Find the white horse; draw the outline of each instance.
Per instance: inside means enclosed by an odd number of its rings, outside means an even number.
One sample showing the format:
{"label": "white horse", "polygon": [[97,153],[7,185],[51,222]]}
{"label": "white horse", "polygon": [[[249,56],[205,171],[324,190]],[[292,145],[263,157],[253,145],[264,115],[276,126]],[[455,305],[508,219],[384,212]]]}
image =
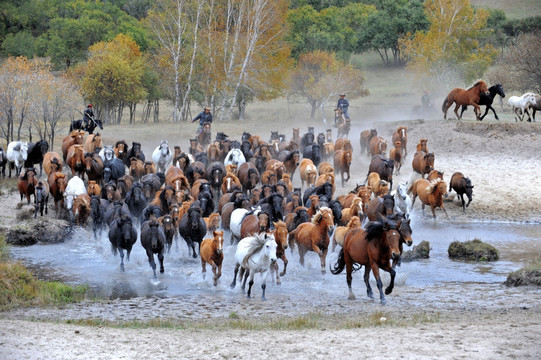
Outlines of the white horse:
{"label": "white horse", "polygon": [[115,154],[113,146],[109,145],[106,145],[100,150],[99,155],[103,162],[110,161],[114,158],[116,158],[116,154]]}
{"label": "white horse", "polygon": [[160,172],[165,173],[165,170],[168,165],[171,164],[173,156],[168,145],[168,140],[162,140],[160,145],[153,151],[152,156],[152,160],[156,166],[157,171]]}
{"label": "white horse", "polygon": [[71,210],[74,200],[78,195],[87,194],[87,191],[85,187],[84,182],[80,177],[75,176],[69,180],[67,185],[65,191],[64,191],[65,205],[68,211]]}
{"label": "white horse", "polygon": [[9,163],[9,177],[11,177],[11,172],[14,164],[16,171],[16,176],[19,176],[24,163],[27,159],[28,155],[28,143],[20,141],[13,141],[8,144],[6,155],[7,160]]}
{"label": "white horse", "polygon": [[405,215],[406,219],[409,219],[410,215],[410,211],[412,207],[412,203],[411,198],[407,195],[408,183],[401,182],[394,193],[395,208],[395,212]]}
{"label": "white horse", "polygon": [[234,148],[229,151],[226,156],[224,160],[224,164],[225,166],[230,165],[235,165],[239,166],[244,163],[246,162],[245,156],[244,155],[240,149]]}
{"label": "white horse", "polygon": [[239,283],[246,271],[246,275],[242,284],[242,288],[244,291],[247,278],[250,277],[249,286],[246,297],[250,298],[255,274],[260,273],[263,280],[262,285],[262,300],[266,300],[265,298],[266,280],[270,269],[270,265],[276,263],[277,259],[276,251],[277,245],[273,234],[264,233],[242,239],[237,246],[235,257],[236,265],[235,263],[234,278],[230,288],[234,288],[236,284],[237,274],[240,267],[241,271],[239,278]]}
{"label": "white horse", "polygon": [[[511,96],[508,100],[508,104],[511,106],[515,116],[515,121],[519,121],[516,119],[521,119],[519,120],[523,122],[524,114],[528,114],[528,121],[532,121],[530,115],[527,109],[536,105],[535,93],[526,93],[521,96]],[[520,110],[520,113],[517,111]]]}

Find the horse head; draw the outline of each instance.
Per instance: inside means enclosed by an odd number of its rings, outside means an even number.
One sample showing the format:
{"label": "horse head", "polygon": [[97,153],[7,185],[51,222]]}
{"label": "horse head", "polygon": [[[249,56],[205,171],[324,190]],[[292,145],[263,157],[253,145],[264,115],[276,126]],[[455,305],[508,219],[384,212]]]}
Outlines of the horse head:
{"label": "horse head", "polygon": [[388,194],[387,194],[383,196],[382,203],[383,207],[383,211],[386,216],[391,216],[394,212],[395,203],[394,202],[394,198],[392,195]]}
{"label": "horse head", "polygon": [[200,224],[200,220],[202,216],[202,210],[200,207],[196,206],[192,206],[188,211],[188,221],[190,229],[190,230],[194,231],[198,231],[199,229]]}
{"label": "horse head", "polygon": [[138,158],[140,157],[141,149],[141,144],[137,142],[132,142],[132,152],[133,156],[137,157]]}
{"label": "horse head", "polygon": [[257,216],[259,229],[260,232],[263,232],[268,230],[270,225],[269,214],[268,214],[264,212],[260,212]]}

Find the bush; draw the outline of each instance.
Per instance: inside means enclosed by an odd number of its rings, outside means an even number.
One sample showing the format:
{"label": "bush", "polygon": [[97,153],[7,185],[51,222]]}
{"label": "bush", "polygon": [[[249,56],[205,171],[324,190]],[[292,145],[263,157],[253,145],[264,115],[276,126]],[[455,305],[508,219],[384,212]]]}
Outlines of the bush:
{"label": "bush", "polygon": [[509,275],[505,283],[508,286],[525,286],[530,285],[537,286],[541,286],[541,257],[533,262],[527,266],[509,274]]}
{"label": "bush", "polygon": [[499,255],[498,250],[491,245],[484,243],[479,239],[475,239],[473,240],[464,242],[460,242],[456,241],[450,244],[448,251],[449,257],[452,259],[472,261],[494,261],[499,259]]}

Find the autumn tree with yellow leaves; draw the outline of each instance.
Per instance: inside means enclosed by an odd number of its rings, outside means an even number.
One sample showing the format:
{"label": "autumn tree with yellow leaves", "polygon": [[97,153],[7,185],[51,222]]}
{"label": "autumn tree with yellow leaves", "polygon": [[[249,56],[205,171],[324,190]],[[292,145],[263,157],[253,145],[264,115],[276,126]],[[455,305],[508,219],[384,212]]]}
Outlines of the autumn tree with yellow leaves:
{"label": "autumn tree with yellow leaves", "polygon": [[407,67],[417,76],[418,80],[426,83],[435,81],[438,86],[442,84],[449,85],[456,84],[457,79],[467,84],[482,76],[491,64],[498,52],[489,44],[481,44],[481,40],[487,31],[486,25],[489,14],[485,9],[473,9],[469,0],[427,0],[424,5],[425,13],[431,25],[429,31],[418,31],[414,34],[410,34],[400,40],[400,46],[407,60]]}

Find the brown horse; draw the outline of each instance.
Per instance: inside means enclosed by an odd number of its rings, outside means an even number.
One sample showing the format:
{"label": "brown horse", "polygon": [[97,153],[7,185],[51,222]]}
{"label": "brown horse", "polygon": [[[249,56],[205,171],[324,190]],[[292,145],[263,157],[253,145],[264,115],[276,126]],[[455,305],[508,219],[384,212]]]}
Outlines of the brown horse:
{"label": "brown horse", "polygon": [[101,197],[104,199],[108,200],[110,202],[122,200],[120,192],[117,188],[117,187],[114,181],[110,181],[110,182],[104,185],[101,190]]}
{"label": "brown horse", "polygon": [[262,184],[271,185],[271,186],[276,184],[277,182],[277,177],[276,173],[271,170],[265,170],[261,176],[261,182]]}
{"label": "brown horse", "polygon": [[[337,150],[334,154],[334,168],[340,173],[341,177],[341,184],[344,188],[344,183],[349,181],[350,177],[350,168],[352,161],[352,152],[348,151],[341,150]],[[348,178],[344,178],[344,174],[346,174]]]}
{"label": "brown horse", "polygon": [[48,152],[44,155],[43,162],[43,168],[48,178],[51,173],[56,172],[61,172],[63,167],[61,158],[60,157],[58,153],[54,152]]}
{"label": "brown horse", "polygon": [[238,165],[234,164],[230,164],[226,165],[226,174],[231,174],[237,176],[238,176]]}
{"label": "brown horse", "polygon": [[264,232],[270,232],[270,226],[269,215],[263,212],[259,212],[257,215],[253,214],[246,215],[243,219],[241,225],[241,238],[243,238]]}
{"label": "brown horse", "polygon": [[288,246],[288,232],[286,224],[284,221],[273,222],[275,230],[273,232],[277,246],[276,254],[278,259],[282,259],[284,263],[284,267],[283,271],[279,274],[279,267],[277,262],[271,265],[271,277],[273,272],[276,272],[276,284],[280,286],[281,282],[280,277],[285,276],[287,267],[288,261],[286,257],[285,252]]}
{"label": "brown horse", "polygon": [[289,174],[291,178],[292,178],[300,162],[300,155],[298,150],[296,151],[283,151],[279,153],[278,160],[282,162],[285,168],[285,173]]}
{"label": "brown horse", "polygon": [[88,183],[87,192],[89,196],[97,195],[95,196],[101,196],[101,188],[99,184],[97,184],[95,180],[90,180]]}
{"label": "brown horse", "polygon": [[[128,192],[132,187],[134,182],[134,178],[129,175],[125,175],[117,179],[117,188],[120,192],[122,198],[126,198],[125,197]],[[142,182],[143,188],[145,183],[142,180]],[[144,178],[141,179],[144,180]]]}
{"label": "brown horse", "polygon": [[312,160],[308,159],[303,159],[300,164],[299,171],[300,169],[301,185],[303,188],[304,186],[305,181],[306,182],[308,187],[313,186],[315,183],[317,179],[317,169]]}
{"label": "brown horse", "polygon": [[389,185],[387,181],[381,179],[378,173],[374,172],[373,172],[371,173],[370,173],[367,180],[367,184],[370,188],[375,197],[381,197],[389,193]]}
{"label": "brown horse", "polygon": [[74,200],[73,199],[72,211],[76,225],[80,226],[85,225],[91,212],[90,200],[90,196],[87,194],[82,194],[76,196]]}
{"label": "brown horse", "polygon": [[412,207],[415,202],[416,198],[419,197],[422,203],[422,209],[424,214],[425,205],[430,205],[433,216],[433,218],[436,218],[435,208],[440,207],[444,212],[447,217],[448,217],[446,210],[443,205],[443,198],[446,193],[447,195],[447,186],[445,182],[441,179],[437,178],[437,179],[430,181],[424,179],[420,179],[414,182],[408,191],[408,194],[413,192]]}
{"label": "brown horse", "polygon": [[373,137],[377,137],[377,130],[375,129],[372,129],[368,130],[363,130],[360,134],[360,151],[362,155],[365,151],[368,155],[369,153],[369,144],[371,140]]}
{"label": "brown horse", "polygon": [[369,145],[369,149],[371,156],[378,155],[385,155],[385,154],[387,150],[387,142],[384,138],[380,136],[376,136],[371,139]]}
{"label": "brown horse", "polygon": [[341,138],[337,139],[334,145],[334,150],[336,151],[338,150],[353,151],[353,148],[350,140],[345,138]]}
{"label": "brown horse", "polygon": [[333,156],[335,151],[335,147],[333,143],[331,142],[327,142],[323,144],[322,153],[322,160],[326,161],[330,160]]}
{"label": "brown horse", "polygon": [[351,127],[351,121],[350,119],[346,119],[344,123],[339,125],[338,127],[337,136],[339,138],[343,136],[344,138],[348,138]]}
{"label": "brown horse", "polygon": [[207,150],[207,158],[209,162],[220,161],[220,157],[219,142],[218,145],[216,143],[212,143],[208,145]]}
{"label": "brown horse", "polygon": [[240,182],[242,186],[242,189],[246,194],[256,187],[260,180],[260,176],[259,172],[254,164],[250,162],[247,162],[240,165],[238,169],[238,177]]}
{"label": "brown horse", "polygon": [[145,161],[144,164],[144,175],[149,174],[156,174],[157,171],[156,168],[155,164],[151,161]]}
{"label": "brown horse", "polygon": [[117,158],[121,159],[123,163],[125,163],[125,159],[128,153],[129,148],[125,140],[120,140],[115,143],[113,149]]}
{"label": "brown horse", "polygon": [[60,208],[63,209],[64,199],[64,192],[66,188],[68,181],[65,174],[61,172],[52,172],[48,177],[49,189],[50,193],[53,197],[55,204],[55,210],[58,216],[58,204],[60,201]]}
{"label": "brown horse", "polygon": [[402,143],[399,141],[394,141],[394,148],[390,150],[390,156],[389,158],[394,161],[396,169],[396,170],[395,174],[398,175],[402,165]]}
{"label": "brown horse", "polygon": [[393,195],[387,194],[382,197],[378,197],[370,201],[367,208],[366,215],[370,221],[378,221],[382,219],[382,217],[391,217],[394,213],[394,209],[395,205]]}
{"label": "brown horse", "polygon": [[129,175],[133,177],[136,181],[139,181],[144,174],[145,176],[145,169],[143,161],[135,157],[132,157],[131,159],[130,157]]}
{"label": "brown horse", "polygon": [[222,181],[222,185],[221,189],[223,194],[234,191],[236,189],[240,190],[242,189],[242,185],[239,180],[238,177],[232,174],[226,174],[223,179]]}
{"label": "brown horse", "polygon": [[195,155],[195,154],[199,153],[204,152],[204,149],[202,145],[198,143],[198,139],[190,139],[190,143],[189,154]]}
{"label": "brown horse", "polygon": [[392,136],[392,141],[394,145],[398,140],[401,144],[401,153],[405,159],[407,156],[407,126],[399,126]]}
{"label": "brown horse", "polygon": [[273,171],[276,175],[277,177],[277,181],[281,180],[283,174],[286,173],[286,168],[283,162],[280,161],[276,159],[271,159],[267,161],[265,165],[267,170]]}
{"label": "brown horse", "polygon": [[288,194],[292,192],[294,190],[292,182],[289,174],[283,174],[281,179],[280,182],[282,182],[286,188]]}
{"label": "brown horse", "polygon": [[69,148],[67,152],[66,163],[70,168],[73,176],[78,175],[82,179],[84,179],[84,175],[86,167],[84,163],[84,154],[83,145],[74,145]]}
{"label": "brown horse", "polygon": [[207,229],[208,232],[212,232],[218,229],[220,225],[220,214],[218,213],[212,213],[208,216],[210,217],[205,217],[203,218],[205,222]]}
{"label": "brown horse", "polygon": [[371,222],[366,225],[366,230],[362,228],[355,228],[347,232],[344,242],[344,245],[339,255],[338,259],[331,272],[336,275],[342,272],[346,267],[346,278],[349,291],[349,300],[356,299],[351,287],[352,281],[352,275],[355,263],[361,266],[365,266],[364,279],[367,289],[367,293],[368,297],[373,298],[373,293],[369,281],[370,270],[372,271],[376,280],[377,286],[380,293],[380,300],[382,305],[386,304],[385,297],[383,291],[383,285],[379,273],[379,269],[389,272],[391,278],[389,286],[385,290],[385,294],[390,294],[394,287],[394,281],[396,273],[391,264],[391,259],[397,259],[400,255],[399,245],[400,237],[397,227],[387,223]]}
{"label": "brown horse", "polygon": [[96,153],[86,153],[84,157],[85,172],[89,180],[100,181],[102,178],[103,166],[103,162],[101,157]]}
{"label": "brown horse", "polygon": [[73,130],[68,136],[64,138],[62,144],[63,160],[66,161],[68,150],[71,146],[77,144],[82,145],[83,143],[85,132],[81,130]]}
{"label": "brown horse", "polygon": [[329,173],[334,174],[335,172],[335,170],[333,166],[328,162],[321,162],[318,167],[318,175],[320,175]]}
{"label": "brown horse", "polygon": [[321,271],[324,275],[326,272],[325,261],[328,250],[329,242],[329,231],[330,227],[334,226],[332,210],[327,207],[322,207],[313,217],[310,223],[301,223],[290,235],[299,246],[300,263],[304,267],[304,257],[307,251],[314,251],[319,255],[321,263]]}
{"label": "brown horse", "polygon": [[211,143],[211,123],[207,122],[206,121],[203,125],[201,132],[198,134],[197,139],[197,143],[201,145],[203,149]]}
{"label": "brown horse", "polygon": [[216,230],[212,232],[214,238],[207,238],[203,240],[200,246],[200,252],[202,268],[203,278],[205,278],[206,268],[206,264],[208,263],[212,266],[212,270],[214,275],[214,286],[217,286],[217,282],[221,275],[222,264],[224,256],[223,251],[223,231],[218,231]]}
{"label": "brown horse", "polygon": [[24,195],[27,199],[27,204],[30,204],[30,196],[34,194],[34,203],[36,199],[35,189],[38,184],[38,180],[36,177],[36,170],[33,168],[26,168],[24,172],[20,174],[17,181],[17,185],[20,195],[21,203]]}
{"label": "brown horse", "polygon": [[355,228],[360,228],[362,225],[361,219],[357,216],[352,216],[345,226],[337,226],[334,231],[332,237],[333,238],[332,245],[332,252],[334,252],[337,245],[343,246],[345,237],[348,231]]}
{"label": "brown horse", "polygon": [[416,152],[412,161],[412,166],[414,171],[420,174],[424,178],[426,174],[430,173],[434,168],[434,153],[427,153],[420,151],[421,152]]}
{"label": "brown horse", "polygon": [[427,147],[427,143],[428,139],[424,138],[421,138],[419,142],[416,147],[416,150],[417,152],[422,151],[426,153],[428,153],[429,152]]}
{"label": "brown horse", "polygon": [[390,189],[392,189],[393,179],[392,177],[394,169],[394,161],[391,159],[387,159],[380,155],[376,155],[372,157],[369,167],[368,175],[373,172],[379,173],[380,179],[390,182]]}
{"label": "brown horse", "polygon": [[102,138],[100,133],[95,133],[97,134],[92,134],[87,136],[84,141],[83,148],[85,152],[90,153],[94,153],[95,149],[98,148],[103,148]]}
{"label": "brown horse", "polygon": [[456,104],[454,111],[458,120],[462,117],[458,114],[458,109],[462,106],[466,106],[471,105],[474,107],[474,111],[476,115],[476,119],[480,121],[481,110],[479,106],[480,97],[482,93],[488,93],[488,86],[484,81],[480,80],[467,90],[460,88],[454,88],[447,96],[444,101],[442,105],[442,110],[444,113],[444,119],[446,119],[448,109],[452,106],[453,103],[457,103]]}
{"label": "brown horse", "polygon": [[363,219],[363,215],[364,211],[363,207],[362,198],[361,198],[357,196],[355,198],[354,196],[351,206],[348,208],[343,208],[341,214],[342,212],[342,217],[341,217],[339,225],[345,226],[352,218],[356,216],[360,218],[361,219]]}

